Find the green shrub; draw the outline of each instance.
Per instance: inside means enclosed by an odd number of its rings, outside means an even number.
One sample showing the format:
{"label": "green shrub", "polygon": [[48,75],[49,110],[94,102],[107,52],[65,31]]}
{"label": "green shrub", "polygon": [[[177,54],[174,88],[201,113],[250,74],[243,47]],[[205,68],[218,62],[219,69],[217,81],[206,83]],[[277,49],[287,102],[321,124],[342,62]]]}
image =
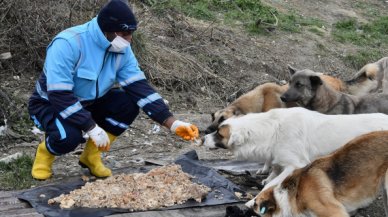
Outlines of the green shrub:
{"label": "green shrub", "polygon": [[223,1],[215,0],[192,0],[188,1],[178,0],[170,0],[161,2],[148,0],[147,3],[152,6],[153,9],[161,14],[166,10],[174,10],[182,12],[188,16],[199,19],[215,21],[218,19],[228,25],[243,25],[249,32],[256,33],[265,33],[277,23],[277,28],[284,31],[297,32],[304,26],[314,26],[321,27],[325,24],[317,19],[303,17],[294,13],[284,14],[279,13],[276,9],[264,4],[259,0],[227,0]]}
{"label": "green shrub", "polygon": [[344,62],[350,66],[355,69],[361,69],[364,65],[368,63],[377,61],[379,59],[385,55],[380,51],[375,49],[364,49],[354,54],[348,55],[344,57]]}
{"label": "green shrub", "polygon": [[388,36],[387,38],[388,30],[388,17],[380,17],[373,21],[369,23],[359,23],[354,19],[350,19],[338,22],[334,24],[333,34],[334,38],[343,43],[351,43],[357,45],[364,46],[366,45],[372,47],[379,47],[383,44],[388,42]]}

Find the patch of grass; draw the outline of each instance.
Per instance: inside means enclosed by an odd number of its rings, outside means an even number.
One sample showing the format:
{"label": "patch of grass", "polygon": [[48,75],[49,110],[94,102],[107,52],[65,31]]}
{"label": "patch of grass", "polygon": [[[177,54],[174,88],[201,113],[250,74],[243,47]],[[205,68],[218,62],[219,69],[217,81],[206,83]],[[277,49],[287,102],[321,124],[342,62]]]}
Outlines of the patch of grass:
{"label": "patch of grass", "polygon": [[29,155],[23,154],[22,156],[11,162],[7,164],[3,162],[0,162],[0,185],[2,190],[16,190],[23,189],[31,187],[35,182],[31,175],[31,171],[33,160]]}
{"label": "patch of grass", "polygon": [[360,51],[354,54],[347,55],[343,58],[345,63],[354,68],[359,69],[367,63],[373,62],[377,60],[386,55],[379,48],[383,47],[387,48],[388,38],[387,36],[388,32],[388,17],[380,17],[375,20],[369,23],[360,23],[354,19],[350,19],[338,22],[334,25],[334,29],[332,33],[335,39],[343,43],[351,43],[359,47]]}
{"label": "patch of grass", "polygon": [[371,23],[364,26],[363,27],[364,30],[369,32],[373,35],[372,36],[378,37],[382,37],[386,38],[386,37],[388,33],[388,16],[382,16],[384,17],[380,17]]}
{"label": "patch of grass", "polygon": [[359,25],[355,19],[347,19],[349,20],[340,21],[334,24],[334,30],[332,33],[334,37],[334,38],[343,43],[349,42],[358,45],[364,44],[368,41],[366,40],[367,36],[363,34],[361,34],[362,30],[361,30]]}
{"label": "patch of grass", "polygon": [[224,9],[225,22],[228,24],[240,23],[242,23],[249,32],[257,33],[261,33],[265,32],[265,28],[272,24],[276,22],[274,15],[278,13],[274,8],[264,5],[261,1],[253,0],[239,0],[235,1],[226,1],[221,4]]}
{"label": "patch of grass", "polygon": [[280,14],[279,17],[279,26],[281,30],[292,32],[300,32],[303,28],[301,27],[316,27],[320,28],[325,25],[325,21],[324,23],[323,21],[318,19],[301,16],[293,12],[289,13],[291,14]]}
{"label": "patch of grass", "polygon": [[213,20],[216,18],[216,14],[207,7],[209,7],[208,2],[209,1],[196,1],[191,4],[184,4],[184,6],[182,8],[184,13],[185,13],[189,16],[198,18],[206,20]]}
{"label": "patch of grass", "polygon": [[364,65],[368,63],[377,61],[379,59],[384,55],[381,51],[374,49],[364,49],[354,54],[348,55],[344,57],[344,62],[350,66],[356,69],[361,69]]}
{"label": "patch of grass", "polygon": [[166,10],[176,10],[194,18],[213,21],[219,18],[229,25],[243,25],[250,32],[259,34],[268,32],[267,29],[272,27],[278,18],[278,28],[284,31],[299,32],[303,26],[314,26],[321,27],[325,24],[319,20],[300,16],[294,13],[284,14],[279,13],[276,9],[264,4],[259,0],[225,0],[221,1],[217,0],[174,0],[158,1],[148,0],[147,3],[157,12],[162,12]]}
{"label": "patch of grass", "polygon": [[388,43],[388,36],[387,38],[388,30],[388,16],[383,16],[385,17],[380,17],[373,21],[365,24],[357,22],[355,19],[350,19],[342,21],[337,22],[334,26],[334,30],[332,33],[335,39],[343,43],[350,43],[361,46],[379,47],[383,44]]}

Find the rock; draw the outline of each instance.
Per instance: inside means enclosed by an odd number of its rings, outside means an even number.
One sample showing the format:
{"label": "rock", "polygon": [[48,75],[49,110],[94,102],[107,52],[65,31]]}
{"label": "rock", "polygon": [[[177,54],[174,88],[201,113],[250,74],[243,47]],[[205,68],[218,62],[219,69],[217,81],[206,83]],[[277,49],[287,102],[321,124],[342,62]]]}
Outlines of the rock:
{"label": "rock", "polygon": [[4,136],[6,133],[7,129],[7,125],[2,125],[4,126],[0,126],[0,136]]}
{"label": "rock", "polygon": [[1,53],[0,55],[0,59],[4,60],[12,58],[11,52],[4,52],[6,53]]}
{"label": "rock", "polygon": [[31,132],[35,135],[44,135],[44,132],[37,128],[38,127],[33,126],[31,130]]}
{"label": "rock", "polygon": [[21,152],[17,152],[17,153],[10,155],[1,159],[0,158],[0,162],[6,163],[7,164],[21,157],[22,155],[22,153]]}

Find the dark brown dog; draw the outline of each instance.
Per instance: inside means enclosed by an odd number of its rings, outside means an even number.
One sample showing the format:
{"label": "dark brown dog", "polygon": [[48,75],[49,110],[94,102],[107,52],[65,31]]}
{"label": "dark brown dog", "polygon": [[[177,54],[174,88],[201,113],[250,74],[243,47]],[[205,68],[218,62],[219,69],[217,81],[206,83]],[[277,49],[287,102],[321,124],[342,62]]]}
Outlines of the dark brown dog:
{"label": "dark brown dog", "polygon": [[360,96],[356,96],[343,93],[334,89],[321,78],[318,73],[308,69],[297,71],[290,71],[291,77],[289,88],[281,97],[282,101],[287,102],[294,102],[303,107],[326,114],[349,114],[372,113],[381,113],[388,114],[388,94],[375,94]]}

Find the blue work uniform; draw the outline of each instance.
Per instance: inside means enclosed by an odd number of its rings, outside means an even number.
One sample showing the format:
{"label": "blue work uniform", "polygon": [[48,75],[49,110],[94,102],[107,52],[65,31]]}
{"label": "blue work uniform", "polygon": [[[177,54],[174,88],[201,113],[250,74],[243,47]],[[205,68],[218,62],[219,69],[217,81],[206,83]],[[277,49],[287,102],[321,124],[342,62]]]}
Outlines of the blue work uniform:
{"label": "blue work uniform", "polygon": [[[74,150],[80,143],[85,142],[82,136],[82,131],[89,131],[96,123],[109,133],[118,136],[128,128],[138,114],[140,108],[152,119],[161,124],[172,115],[162,98],[148,83],[144,74],[139,67],[138,63],[130,47],[120,52],[114,52],[110,50],[110,44],[99,27],[96,17],[87,23],[67,29],[58,34],[48,46],[43,72],[38,80],[34,91],[29,100],[28,108],[30,116],[37,126],[46,132],[46,147],[53,155],[60,155]],[[113,88],[117,82],[121,88]]]}

